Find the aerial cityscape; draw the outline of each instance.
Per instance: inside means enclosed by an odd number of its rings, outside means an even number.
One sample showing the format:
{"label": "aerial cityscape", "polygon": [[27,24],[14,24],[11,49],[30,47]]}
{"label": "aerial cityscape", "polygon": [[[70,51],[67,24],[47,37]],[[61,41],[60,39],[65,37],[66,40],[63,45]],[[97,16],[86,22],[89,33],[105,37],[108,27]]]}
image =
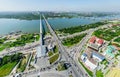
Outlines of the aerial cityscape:
{"label": "aerial cityscape", "polygon": [[28,0],[5,0],[0,2],[0,77],[120,77],[120,9],[119,0],[99,0],[101,1],[93,0],[88,0],[84,1],[78,0],[75,1],[71,0],[59,0],[61,1],[53,0],[36,0],[32,1]]}

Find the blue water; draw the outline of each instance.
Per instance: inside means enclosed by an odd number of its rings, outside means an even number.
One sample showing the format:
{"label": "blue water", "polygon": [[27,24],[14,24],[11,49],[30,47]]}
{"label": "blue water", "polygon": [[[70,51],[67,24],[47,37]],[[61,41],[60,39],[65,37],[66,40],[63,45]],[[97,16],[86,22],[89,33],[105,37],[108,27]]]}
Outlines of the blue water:
{"label": "blue water", "polygon": [[[15,31],[21,31],[25,33],[38,33],[39,31],[39,20],[26,20],[12,19],[0,19],[0,35],[8,34],[9,33]],[[69,27],[82,25],[87,24],[88,24],[104,20],[109,19],[115,19],[120,18],[120,16],[115,16],[111,17],[103,17],[99,18],[101,17],[93,18],[94,17],[86,18],[70,18],[72,19],[64,18],[60,18],[48,19],[48,21],[54,29],[60,29]],[[45,26],[45,22],[42,20],[44,26]],[[46,27],[45,28],[46,30]]]}

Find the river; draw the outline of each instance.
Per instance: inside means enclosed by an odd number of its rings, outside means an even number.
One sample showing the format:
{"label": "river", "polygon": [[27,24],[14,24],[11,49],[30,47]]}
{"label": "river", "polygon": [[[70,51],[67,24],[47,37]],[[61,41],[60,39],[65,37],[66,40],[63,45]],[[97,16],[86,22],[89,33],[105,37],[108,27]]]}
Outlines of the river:
{"label": "river", "polygon": [[[10,33],[10,32],[21,31],[24,33],[38,33],[39,31],[39,20],[26,20],[12,19],[0,19],[0,35],[4,35]],[[82,25],[87,24],[94,23],[102,20],[111,19],[115,19],[120,18],[120,16],[115,16],[111,17],[97,17],[95,18],[91,17],[87,18],[89,17],[83,18],[84,17],[80,18],[69,18],[71,19],[65,18],[60,18],[48,19],[48,21],[54,29],[59,29],[71,27]],[[45,26],[45,30],[46,28],[45,23],[42,19],[43,25]]]}

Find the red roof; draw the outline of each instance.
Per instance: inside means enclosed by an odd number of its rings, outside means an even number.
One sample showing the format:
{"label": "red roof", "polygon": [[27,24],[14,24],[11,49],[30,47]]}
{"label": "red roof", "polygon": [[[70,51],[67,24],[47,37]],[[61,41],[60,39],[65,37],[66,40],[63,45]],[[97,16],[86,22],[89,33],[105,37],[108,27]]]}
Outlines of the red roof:
{"label": "red roof", "polygon": [[101,39],[99,39],[97,43],[99,44],[103,44],[104,41]]}
{"label": "red roof", "polygon": [[96,41],[96,37],[95,36],[91,38],[89,42],[94,43]]}

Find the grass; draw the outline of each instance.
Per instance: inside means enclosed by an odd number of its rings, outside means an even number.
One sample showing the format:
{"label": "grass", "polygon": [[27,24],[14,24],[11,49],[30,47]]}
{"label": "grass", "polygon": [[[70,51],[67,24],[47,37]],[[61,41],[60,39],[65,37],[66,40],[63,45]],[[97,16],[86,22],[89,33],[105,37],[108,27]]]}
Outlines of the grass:
{"label": "grass", "polygon": [[9,75],[12,70],[17,63],[18,62],[14,62],[6,64],[1,67],[0,68],[0,77],[5,77],[3,76]]}
{"label": "grass", "polygon": [[62,71],[67,69],[64,63],[59,63],[57,69],[58,71]]}
{"label": "grass", "polygon": [[49,57],[53,55],[53,52],[51,51],[49,51],[48,54]]}
{"label": "grass", "polygon": [[96,77],[104,77],[104,76],[101,70],[97,70],[99,71],[96,71]]}
{"label": "grass", "polygon": [[[114,26],[110,28],[99,29],[97,30],[92,34],[94,35],[105,40],[109,41],[113,39],[115,37],[119,36],[120,34],[120,27],[118,26]],[[118,41],[120,40],[115,40]]]}
{"label": "grass", "polygon": [[69,75],[69,77],[74,77],[71,75]]}
{"label": "grass", "polygon": [[104,65],[108,64],[108,61],[106,59],[102,61],[101,64],[105,64]]}
{"label": "grass", "polygon": [[58,52],[58,46],[54,46],[56,47],[52,50],[54,51],[49,51],[48,54],[49,58],[50,57],[56,53]]}
{"label": "grass", "polygon": [[66,28],[58,30],[59,31],[62,33],[67,33],[72,34],[77,32],[81,32],[89,29],[94,28],[107,24],[107,22],[98,22],[94,23],[85,25],[81,25],[79,26]]}
{"label": "grass", "polygon": [[17,71],[19,72],[23,72],[25,69],[27,64],[27,60],[25,56],[21,61],[18,67]]}
{"label": "grass", "polygon": [[4,46],[0,46],[0,51],[2,51],[7,47]]}
{"label": "grass", "polygon": [[74,37],[65,39],[63,41],[63,45],[70,47],[71,46],[76,44],[80,42],[83,38],[84,36],[85,38],[86,34],[86,33],[79,35],[78,35]]}
{"label": "grass", "polygon": [[50,58],[49,59],[50,64],[54,63],[59,57],[59,54],[58,53],[56,54]]}
{"label": "grass", "polygon": [[93,72],[86,68],[80,60],[79,61],[79,62],[84,68],[91,77],[93,77]]}
{"label": "grass", "polygon": [[120,43],[120,37],[119,37],[115,39],[114,42],[116,42]]}
{"label": "grass", "polygon": [[[24,35],[20,35],[22,36],[16,39],[16,41],[12,42],[10,42],[12,41],[4,43],[6,41],[11,39],[4,39],[6,38],[0,39],[0,51],[2,51],[7,48],[15,47],[22,46],[26,45],[26,43],[31,43],[35,41],[36,39],[38,41],[40,36],[38,35],[40,34],[22,34]],[[35,38],[35,36],[36,36],[36,37]]]}
{"label": "grass", "polygon": [[54,51],[54,53],[57,53],[58,51],[58,46],[55,46]]}

